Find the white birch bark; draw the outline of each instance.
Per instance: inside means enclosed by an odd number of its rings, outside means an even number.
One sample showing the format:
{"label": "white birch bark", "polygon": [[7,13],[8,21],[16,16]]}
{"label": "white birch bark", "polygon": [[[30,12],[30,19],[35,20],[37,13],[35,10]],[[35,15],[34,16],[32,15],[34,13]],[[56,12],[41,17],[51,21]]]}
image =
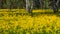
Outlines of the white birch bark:
{"label": "white birch bark", "polygon": [[28,12],[32,12],[33,4],[33,0],[26,0],[26,11]]}

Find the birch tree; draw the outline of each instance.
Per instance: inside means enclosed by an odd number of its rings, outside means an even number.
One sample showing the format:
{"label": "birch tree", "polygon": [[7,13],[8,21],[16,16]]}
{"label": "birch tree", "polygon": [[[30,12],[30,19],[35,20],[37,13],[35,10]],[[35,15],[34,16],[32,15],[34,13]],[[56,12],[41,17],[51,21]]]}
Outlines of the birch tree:
{"label": "birch tree", "polygon": [[26,10],[28,13],[32,13],[33,5],[33,0],[26,0]]}

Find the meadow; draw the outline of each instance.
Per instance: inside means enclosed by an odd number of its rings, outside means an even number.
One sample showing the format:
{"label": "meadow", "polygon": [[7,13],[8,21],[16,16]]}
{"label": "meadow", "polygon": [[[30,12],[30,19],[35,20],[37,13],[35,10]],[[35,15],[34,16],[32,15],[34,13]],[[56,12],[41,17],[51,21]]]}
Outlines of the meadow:
{"label": "meadow", "polygon": [[10,9],[12,10],[6,9],[0,9],[0,34],[60,34],[60,16],[56,14],[55,15],[51,9],[41,10],[33,10],[33,17],[31,16],[27,13],[26,14],[26,10],[22,9]]}

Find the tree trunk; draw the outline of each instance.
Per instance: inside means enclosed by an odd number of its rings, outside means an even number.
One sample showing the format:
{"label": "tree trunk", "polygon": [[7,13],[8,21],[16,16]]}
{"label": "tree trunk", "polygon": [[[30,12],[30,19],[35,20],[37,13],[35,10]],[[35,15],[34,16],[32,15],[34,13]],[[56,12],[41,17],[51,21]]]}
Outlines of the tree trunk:
{"label": "tree trunk", "polygon": [[26,10],[28,13],[32,13],[33,5],[33,1],[31,0],[26,0]]}

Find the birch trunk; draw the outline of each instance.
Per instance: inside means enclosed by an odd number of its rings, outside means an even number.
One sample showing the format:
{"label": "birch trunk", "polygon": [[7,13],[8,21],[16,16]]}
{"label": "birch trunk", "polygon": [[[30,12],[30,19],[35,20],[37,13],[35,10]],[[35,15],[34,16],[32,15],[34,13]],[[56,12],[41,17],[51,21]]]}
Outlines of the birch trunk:
{"label": "birch trunk", "polygon": [[31,13],[33,8],[33,0],[26,0],[26,11],[29,13]]}

